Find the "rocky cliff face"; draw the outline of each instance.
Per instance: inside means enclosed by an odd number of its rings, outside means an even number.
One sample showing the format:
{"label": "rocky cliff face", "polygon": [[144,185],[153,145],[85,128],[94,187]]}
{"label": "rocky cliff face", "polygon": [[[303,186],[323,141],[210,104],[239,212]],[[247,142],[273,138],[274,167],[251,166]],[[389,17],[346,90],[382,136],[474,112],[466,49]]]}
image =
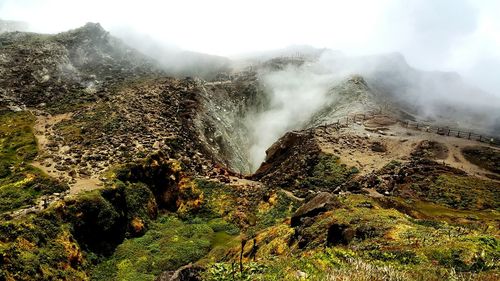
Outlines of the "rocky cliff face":
{"label": "rocky cliff face", "polygon": [[0,36],[0,42],[2,50],[0,64],[1,74],[0,83],[2,91],[2,100],[21,106],[25,105],[31,107],[45,106],[53,110],[86,102],[94,102],[109,93],[109,88],[126,79],[155,75],[157,71],[152,61],[112,37],[98,24],[90,23],[81,28],[56,35],[44,35],[29,33],[6,33]]}

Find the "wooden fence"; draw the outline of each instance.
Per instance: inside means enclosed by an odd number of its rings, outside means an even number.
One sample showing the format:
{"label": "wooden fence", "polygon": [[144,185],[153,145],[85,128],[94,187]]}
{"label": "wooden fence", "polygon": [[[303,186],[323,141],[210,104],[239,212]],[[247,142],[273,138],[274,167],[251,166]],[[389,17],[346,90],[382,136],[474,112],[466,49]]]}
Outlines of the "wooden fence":
{"label": "wooden fence", "polygon": [[[433,125],[420,122],[416,122],[408,120],[396,120],[406,128],[414,129],[437,134],[444,136],[450,136],[472,140],[497,146],[500,146],[500,140],[499,138],[484,134],[480,134],[463,129],[439,126],[433,126]],[[366,120],[378,115],[382,115],[382,111],[370,111],[372,112],[362,113],[350,114],[337,120],[336,122],[326,123],[320,127],[326,128],[333,126],[337,127],[337,128],[349,126],[355,123],[361,124]]]}
{"label": "wooden fence", "polygon": [[407,121],[402,122],[403,125],[408,128],[411,128],[427,132],[435,133],[441,135],[446,136],[450,136],[472,140],[490,144],[493,145],[500,146],[500,139],[489,135],[484,134],[480,134],[470,131],[458,128],[435,126],[419,122]]}

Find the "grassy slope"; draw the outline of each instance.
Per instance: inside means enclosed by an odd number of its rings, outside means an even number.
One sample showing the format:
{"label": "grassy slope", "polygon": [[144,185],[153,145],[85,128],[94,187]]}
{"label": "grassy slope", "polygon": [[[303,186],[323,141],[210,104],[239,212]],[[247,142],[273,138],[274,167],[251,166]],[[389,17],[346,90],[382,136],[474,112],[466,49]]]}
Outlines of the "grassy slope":
{"label": "grassy slope", "polygon": [[[323,214],[302,234],[311,237],[311,241],[303,251],[298,251],[295,244],[287,244],[286,235],[295,232],[286,224],[277,224],[256,236],[267,244],[257,255],[257,262],[246,260],[243,273],[233,270],[230,262],[213,263],[204,277],[208,280],[232,280],[234,274],[237,280],[296,280],[298,270],[306,273],[309,280],[439,280],[457,277],[459,281],[467,277],[473,280],[494,280],[498,275],[500,244],[497,230],[490,228],[486,230],[451,224],[437,220],[421,219],[414,219],[392,208],[385,209],[374,199],[361,195],[349,195],[342,198],[343,207]],[[328,225],[333,223],[346,225],[355,230],[364,229],[366,234],[354,238],[348,245],[335,245],[325,248]]]}
{"label": "grassy slope", "polygon": [[[211,250],[227,241],[222,242],[221,239],[232,239],[234,234],[231,234],[217,228],[216,224],[210,222],[196,221],[187,222],[181,220],[174,215],[164,215],[154,222],[151,227],[144,236],[137,238],[125,240],[123,244],[119,245],[112,257],[99,265],[93,272],[93,280],[154,280],[162,272],[166,270],[174,270],[183,265],[199,260],[208,254]],[[221,228],[221,223],[217,225]]]}
{"label": "grassy slope", "polygon": [[49,177],[40,170],[29,165],[29,162],[37,155],[37,149],[36,140],[33,133],[33,126],[35,118],[28,112],[8,113],[0,113],[0,213],[13,210],[33,204],[40,195],[49,194],[66,190],[66,186]]}

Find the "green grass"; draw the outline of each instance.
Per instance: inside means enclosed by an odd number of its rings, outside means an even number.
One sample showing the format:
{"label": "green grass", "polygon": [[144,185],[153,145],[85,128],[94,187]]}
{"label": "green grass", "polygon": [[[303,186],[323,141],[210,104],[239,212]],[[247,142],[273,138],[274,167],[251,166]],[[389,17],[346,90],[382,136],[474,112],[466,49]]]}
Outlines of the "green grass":
{"label": "green grass", "polygon": [[[195,181],[193,186],[186,184],[185,185],[196,189],[196,192],[203,192],[203,201],[199,207],[190,211],[188,216],[180,214],[165,214],[154,220],[144,220],[148,225],[143,236],[125,239],[115,250],[111,256],[99,264],[92,273],[92,280],[153,280],[163,271],[175,269],[191,262],[198,262],[202,264],[219,260],[230,247],[238,246],[240,229],[230,221],[230,212],[233,208],[229,200],[233,195],[227,186],[212,182],[202,181]],[[152,194],[144,190],[144,186],[133,184],[136,189],[131,190],[127,186],[125,197],[129,210],[128,220],[138,217],[144,218],[146,214],[150,214],[150,209],[144,207],[147,203],[144,198],[152,198]],[[139,198],[130,203],[128,198]]]}
{"label": "green grass", "polygon": [[495,209],[500,210],[500,187],[498,183],[490,180],[485,180],[470,176],[462,176],[442,174],[430,183],[417,183],[412,185],[411,188],[418,193],[421,198],[425,198],[430,201],[456,209],[475,210]]}
{"label": "green grass", "polygon": [[[367,260],[350,250],[337,247],[305,252],[301,255],[293,255],[277,257],[269,260],[256,262],[243,262],[243,272],[239,271],[238,263],[226,262],[212,263],[203,276],[203,280],[212,281],[231,281],[254,280],[270,281],[279,280],[341,281],[347,280],[354,281],[395,281],[418,280],[426,281],[449,280],[466,280],[489,281],[498,280],[497,275],[493,272],[463,273],[450,268],[431,265],[422,265],[400,266],[391,264],[377,263]],[[299,278],[298,272],[305,274],[306,278]]]}
{"label": "green grass", "polygon": [[37,198],[45,194],[51,194],[57,192],[61,192],[67,189],[67,185],[62,184],[56,180],[49,177],[40,170],[29,165],[29,163],[37,154],[37,144],[33,132],[33,126],[35,119],[29,112],[0,112],[0,212],[12,211],[16,209],[34,204]]}
{"label": "green grass", "polygon": [[479,226],[484,225],[492,225],[493,229],[497,221],[500,217],[500,213],[496,210],[479,210],[481,211],[452,209],[452,208],[437,204],[429,202],[422,201],[410,202],[416,210],[426,216],[434,219],[450,223],[457,223],[475,225]]}
{"label": "green grass", "polygon": [[97,266],[92,275],[92,280],[153,280],[162,272],[168,270],[173,270],[190,262],[194,262],[204,257],[215,247],[222,246],[227,239],[234,237],[223,231],[216,232],[206,223],[188,223],[183,221],[172,215],[166,215],[161,217],[151,225],[150,229],[142,237],[125,240],[122,244],[118,246],[111,258]]}
{"label": "green grass", "polygon": [[275,204],[271,205],[266,208],[258,209],[256,213],[256,221],[255,226],[251,227],[249,231],[254,232],[261,230],[267,227],[273,226],[280,223],[285,219],[292,216],[292,215],[299,205],[298,202],[294,201],[284,194],[285,193],[280,191],[275,194]]}
{"label": "green grass", "polygon": [[17,163],[22,161],[31,160],[37,155],[36,142],[32,129],[35,119],[30,113],[24,112],[5,112],[0,114],[0,155],[3,163]]}
{"label": "green grass", "polygon": [[27,165],[22,165],[17,167],[14,173],[7,177],[0,179],[0,213],[14,210],[22,207],[26,207],[35,204],[37,199],[42,195],[65,191],[69,187],[47,176],[40,170]]}
{"label": "green grass", "polygon": [[[257,253],[257,263],[251,261],[247,254],[252,245],[245,246],[244,270],[241,274],[237,264],[239,251],[237,245],[232,252],[234,257],[230,261],[210,263],[204,277],[208,280],[298,280],[297,271],[305,272],[310,280],[494,280],[499,268],[500,250],[497,230],[470,228],[457,222],[450,224],[439,217],[428,216],[427,219],[414,219],[395,209],[383,207],[378,201],[363,195],[348,195],[340,198],[342,205],[333,210],[318,216],[302,228],[293,229],[285,223],[267,227],[255,235],[259,249]],[[328,227],[334,224],[344,225],[355,232],[354,238],[346,245],[329,247],[327,241]],[[296,249],[303,238],[309,242],[300,250]],[[236,270],[234,264],[236,260]]]}
{"label": "green grass", "polygon": [[77,242],[71,235],[69,225],[63,223],[55,213],[50,210],[34,216],[26,217],[19,221],[0,221],[0,280],[87,280],[86,270],[89,264],[83,259],[83,255]]}

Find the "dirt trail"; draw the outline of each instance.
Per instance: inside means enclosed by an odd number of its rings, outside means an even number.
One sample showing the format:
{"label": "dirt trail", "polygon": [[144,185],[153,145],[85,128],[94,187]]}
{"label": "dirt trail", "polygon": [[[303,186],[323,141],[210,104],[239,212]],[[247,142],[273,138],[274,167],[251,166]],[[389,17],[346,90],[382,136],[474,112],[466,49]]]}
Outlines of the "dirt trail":
{"label": "dirt trail", "polygon": [[462,153],[462,148],[469,146],[479,146],[490,147],[494,149],[499,150],[498,148],[477,141],[454,137],[452,136],[445,136],[423,131],[403,128],[396,125],[393,129],[397,132],[413,134],[409,138],[419,141],[426,140],[435,141],[444,144],[448,150],[448,156],[443,160],[437,160],[438,162],[442,162],[452,167],[460,169],[471,175],[474,175],[480,178],[489,179],[485,174],[494,174],[466,160]]}
{"label": "dirt trail", "polygon": [[[461,149],[467,146],[490,146],[486,144],[472,140],[440,135],[433,133],[412,129],[405,128],[395,122],[391,122],[386,118],[379,117],[374,120],[367,120],[366,124],[359,122],[340,129],[339,131],[331,129],[316,129],[316,136],[319,141],[321,149],[325,152],[335,154],[341,158],[341,162],[349,166],[355,166],[360,168],[360,174],[363,175],[381,168],[392,160],[405,161],[410,159],[412,153],[418,146],[421,142],[425,140],[437,142],[443,144],[448,150],[446,158],[437,161],[459,169],[463,170],[469,174],[485,179],[491,179],[485,176],[492,173],[467,161],[462,154]],[[385,151],[377,152],[373,150],[373,143],[380,143],[385,149]],[[492,147],[494,150],[499,148]]]}
{"label": "dirt trail", "polygon": [[37,115],[37,119],[34,126],[34,132],[37,142],[38,149],[41,153],[36,160],[32,162],[32,165],[40,169],[52,177],[57,178],[68,183],[70,187],[70,194],[76,194],[82,191],[91,190],[102,187],[103,183],[96,175],[88,176],[70,175],[69,171],[60,171],[55,168],[56,162],[51,158],[47,157],[46,151],[56,149],[58,155],[63,156],[69,149],[69,147],[60,147],[54,148],[50,146],[50,136],[54,134],[54,126],[62,121],[71,119],[72,116],[69,112],[64,114],[52,115]]}
{"label": "dirt trail", "polygon": [[68,113],[63,114],[53,115],[37,115],[37,119],[34,126],[34,133],[37,140],[38,149],[41,151],[46,148],[49,143],[48,137],[53,131],[53,126],[58,123],[62,121],[71,119],[72,114]]}

